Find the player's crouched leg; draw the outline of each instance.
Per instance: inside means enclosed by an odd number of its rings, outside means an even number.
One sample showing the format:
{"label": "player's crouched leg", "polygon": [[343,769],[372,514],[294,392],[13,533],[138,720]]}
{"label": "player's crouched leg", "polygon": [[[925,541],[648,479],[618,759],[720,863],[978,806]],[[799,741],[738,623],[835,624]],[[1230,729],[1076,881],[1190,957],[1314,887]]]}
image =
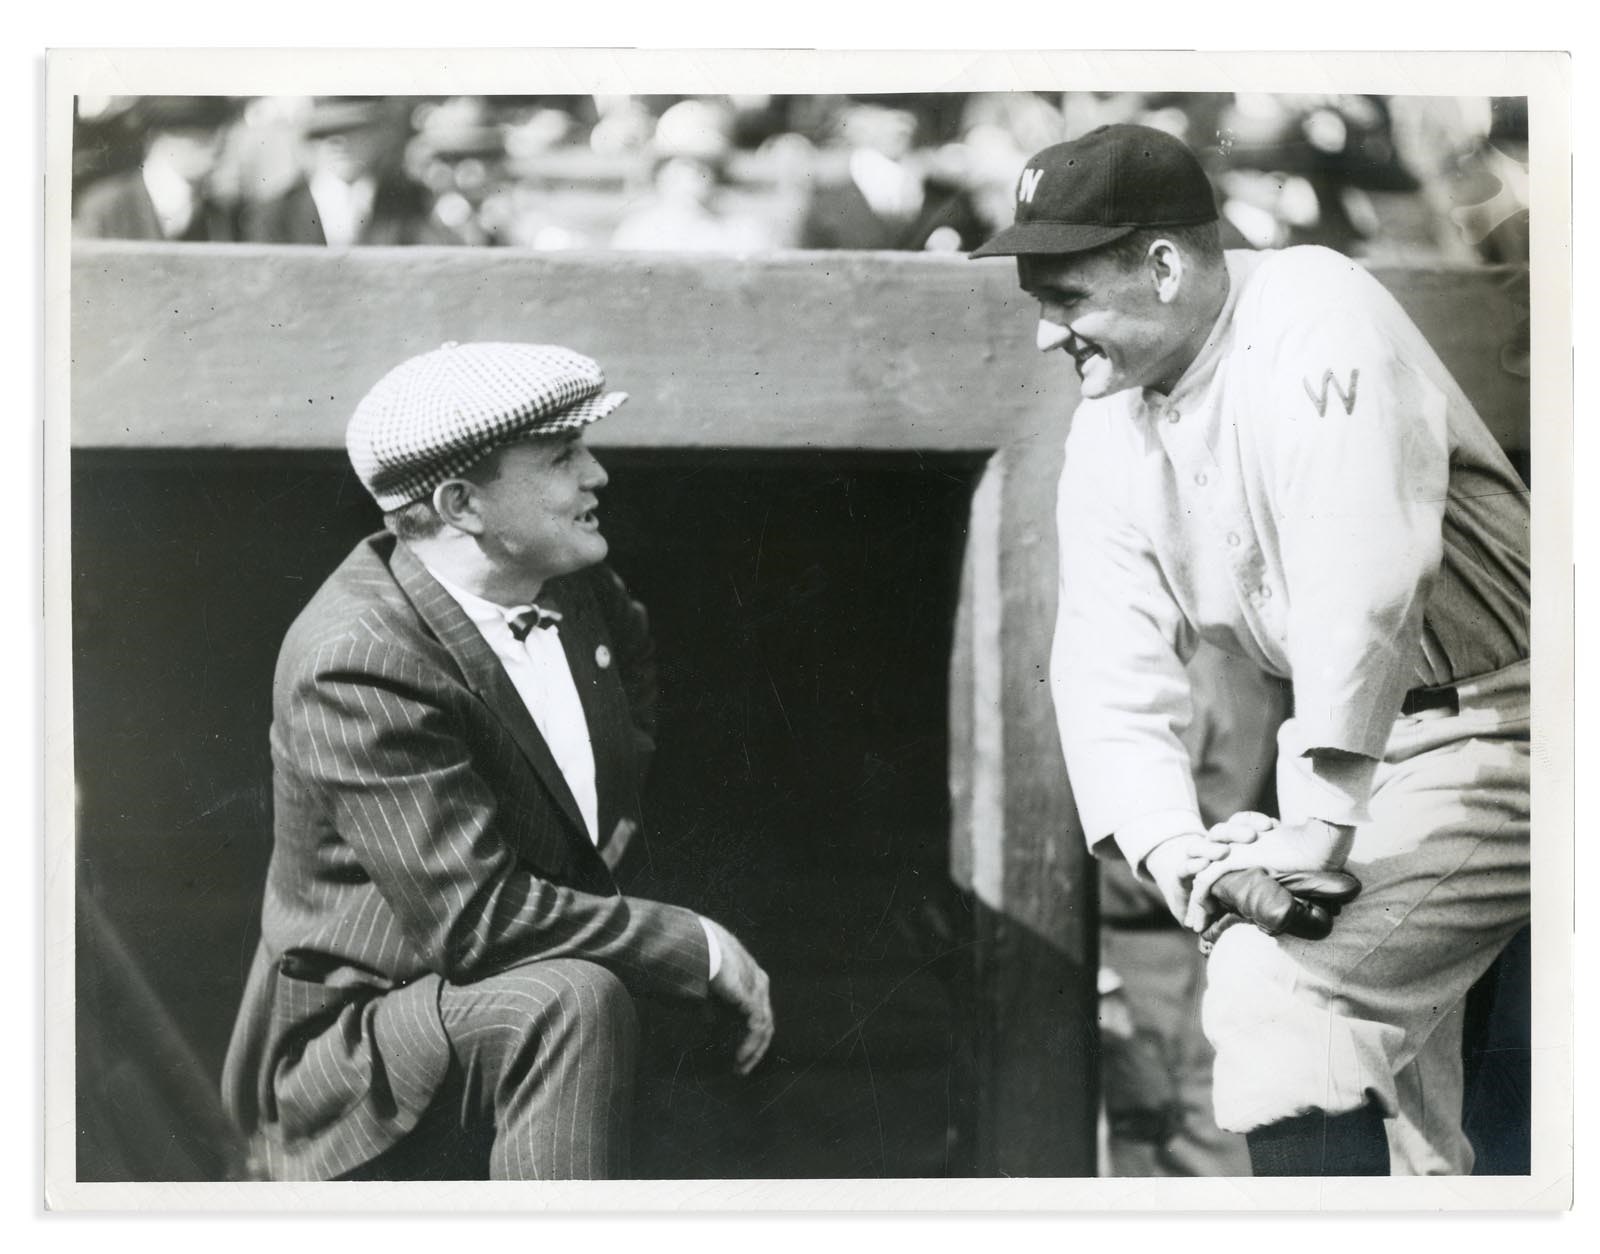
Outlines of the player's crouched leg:
{"label": "player's crouched leg", "polygon": [[1339,1013],[1336,1000],[1317,995],[1283,942],[1246,926],[1224,932],[1210,958],[1201,1020],[1216,1053],[1213,1096],[1218,1126],[1247,1136],[1255,1174],[1332,1175],[1387,1174],[1390,1165],[1383,1119],[1396,1111],[1392,1059],[1404,1034],[1396,1027]]}
{"label": "player's crouched leg", "polygon": [[629,1136],[638,1043],[638,1023],[631,995],[613,973],[589,961],[561,959],[520,965],[468,985],[444,985],[440,999],[441,1018],[464,1079],[463,1118],[492,1125],[489,1175],[496,1179],[603,1179],[628,1175]]}

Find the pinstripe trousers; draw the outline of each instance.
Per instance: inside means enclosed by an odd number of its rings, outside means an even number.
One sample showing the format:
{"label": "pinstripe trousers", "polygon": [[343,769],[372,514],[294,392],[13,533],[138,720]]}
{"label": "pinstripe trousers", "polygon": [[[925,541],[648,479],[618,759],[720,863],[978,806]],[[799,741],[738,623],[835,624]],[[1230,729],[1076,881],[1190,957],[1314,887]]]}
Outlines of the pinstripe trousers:
{"label": "pinstripe trousers", "polygon": [[[519,965],[468,984],[438,983],[440,1019],[450,1044],[451,1059],[447,1078],[412,1133],[342,1179],[615,1179],[628,1175],[630,1126],[639,1029],[631,996],[616,975],[594,963],[576,959],[553,959]],[[388,1021],[381,1006],[374,1022],[380,1045],[388,1032],[404,1036],[407,1026]]]}

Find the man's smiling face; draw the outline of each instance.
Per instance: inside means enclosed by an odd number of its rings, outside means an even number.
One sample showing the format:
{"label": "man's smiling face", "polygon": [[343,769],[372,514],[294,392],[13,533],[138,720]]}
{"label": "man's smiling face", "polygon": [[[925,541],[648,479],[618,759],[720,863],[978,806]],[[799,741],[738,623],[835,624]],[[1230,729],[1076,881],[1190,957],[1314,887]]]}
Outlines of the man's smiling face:
{"label": "man's smiling face", "polygon": [[503,573],[513,576],[533,596],[543,581],[583,569],[606,558],[608,547],[597,518],[598,494],[608,481],[606,473],[584,443],[581,432],[563,436],[526,439],[497,451],[493,465],[477,484],[475,490],[485,528],[481,543]]}
{"label": "man's smiling face", "polygon": [[1158,296],[1158,276],[1149,261],[1128,265],[1104,250],[1061,255],[1031,255],[1018,257],[1020,283],[1024,291],[1041,303],[1037,343],[1041,351],[1062,350],[1071,355],[1082,383],[1081,391],[1084,398],[1099,398],[1131,387],[1171,386],[1172,359],[1184,336],[1173,306]]}

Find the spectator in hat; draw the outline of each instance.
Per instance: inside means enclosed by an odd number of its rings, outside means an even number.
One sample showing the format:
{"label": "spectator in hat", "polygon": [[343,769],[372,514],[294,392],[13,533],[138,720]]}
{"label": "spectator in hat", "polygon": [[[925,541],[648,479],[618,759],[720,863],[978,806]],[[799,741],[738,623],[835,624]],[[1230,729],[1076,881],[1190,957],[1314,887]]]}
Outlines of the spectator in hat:
{"label": "spectator in hat", "polygon": [[198,242],[232,240],[236,235],[229,208],[216,197],[209,183],[220,159],[228,131],[238,114],[237,102],[227,97],[147,97],[138,101],[131,111],[134,126],[143,133],[143,156],[138,168],[102,179],[86,188],[74,217],[73,230],[76,237]]}
{"label": "spectator in hat", "polygon": [[608,478],[583,441],[584,428],[624,403],[589,357],[548,344],[447,344],[393,368],[358,404],[346,434],[351,465],[384,514],[385,530],[361,542],[314,596],[285,638],[273,684],[274,842],[257,949],[224,1069],[224,1098],[271,1178],[562,1178],[626,1176],[639,997],[716,1002],[742,1021],[734,1061],[741,1074],[758,1064],[774,1032],[766,974],[724,928],[683,908],[619,894],[612,870],[641,824],[639,787],[654,746],[656,688],[644,612],[610,570],[597,505]]}
{"label": "spectator in hat", "polygon": [[691,99],[674,104],[663,113],[654,131],[652,196],[622,219],[611,241],[614,248],[632,250],[751,252],[773,246],[769,233],[753,218],[728,211],[721,202],[720,194],[726,182],[726,165],[732,150],[733,111],[714,102]]}
{"label": "spectator in hat", "polygon": [[918,124],[914,111],[874,102],[853,102],[841,110],[836,124],[847,153],[842,177],[820,179],[814,188],[801,226],[801,248],[862,249],[956,252],[975,248],[986,232],[972,196],[960,185],[927,175],[912,152]]}
{"label": "spectator in hat", "polygon": [[304,121],[302,147],[303,176],[283,193],[253,207],[245,213],[244,234],[249,241],[265,243],[351,245],[410,245],[448,242],[430,221],[428,190],[405,173],[401,162],[409,127],[403,107],[390,99],[364,98],[317,98]]}
{"label": "spectator in hat", "polygon": [[1221,212],[1256,248],[1320,245],[1351,255],[1368,255],[1380,240],[1385,224],[1372,198],[1414,194],[1420,185],[1397,156],[1387,106],[1379,97],[1240,94],[1221,109],[1216,128],[1228,137],[1225,171],[1219,179],[1225,197]]}
{"label": "spectator in hat", "polygon": [[514,213],[507,176],[505,131],[489,112],[487,102],[478,97],[456,97],[424,110],[422,122],[411,144],[408,162],[431,195],[430,228],[440,242],[471,246],[502,245],[511,242]]}

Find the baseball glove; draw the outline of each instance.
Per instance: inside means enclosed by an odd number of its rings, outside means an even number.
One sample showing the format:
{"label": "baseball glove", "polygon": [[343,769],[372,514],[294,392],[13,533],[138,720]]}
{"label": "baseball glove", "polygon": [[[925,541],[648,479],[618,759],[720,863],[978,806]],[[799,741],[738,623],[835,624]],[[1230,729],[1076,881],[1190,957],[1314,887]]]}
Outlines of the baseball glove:
{"label": "baseball glove", "polygon": [[1201,952],[1208,955],[1220,935],[1236,923],[1249,922],[1271,937],[1284,934],[1312,941],[1327,937],[1342,906],[1360,893],[1362,885],[1356,877],[1344,871],[1301,871],[1274,876],[1258,868],[1248,868],[1222,875],[1211,888],[1212,898],[1224,908],[1224,913],[1205,930],[1199,941]]}

